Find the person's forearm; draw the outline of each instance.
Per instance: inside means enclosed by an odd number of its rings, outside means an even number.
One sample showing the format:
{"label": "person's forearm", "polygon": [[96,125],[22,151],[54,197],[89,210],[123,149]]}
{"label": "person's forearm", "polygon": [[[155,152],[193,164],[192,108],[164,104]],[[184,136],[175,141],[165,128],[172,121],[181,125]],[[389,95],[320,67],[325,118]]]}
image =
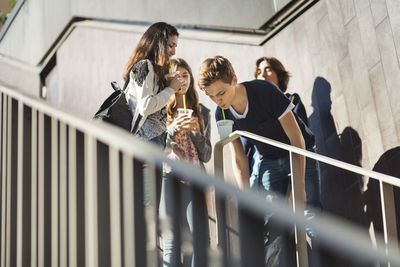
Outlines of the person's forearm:
{"label": "person's forearm", "polygon": [[140,103],[138,103],[139,113],[143,115],[143,116],[147,116],[156,112],[160,110],[167,105],[168,102],[170,98],[173,94],[174,92],[172,88],[167,87],[159,93],[155,95],[151,94],[142,99]]}
{"label": "person's forearm", "polygon": [[233,167],[234,176],[235,176],[238,187],[242,189],[249,188],[249,168],[248,159],[246,155],[244,153],[243,148],[241,143],[238,139],[231,143],[231,148],[233,159],[232,163]]}
{"label": "person's forearm", "polygon": [[[306,148],[304,139],[300,129],[292,112],[288,112],[285,116],[281,118],[280,122],[284,130],[290,141],[290,144],[299,148],[304,149]],[[306,199],[305,192],[305,157],[295,153],[293,153],[293,164],[298,167],[298,171],[301,172],[296,175],[300,175],[301,183],[303,199],[304,203]]]}
{"label": "person's forearm", "polygon": [[239,163],[234,159],[233,160],[233,170],[238,186],[240,189],[244,189],[249,188],[249,169],[248,164],[243,164],[243,165]]}
{"label": "person's forearm", "polygon": [[[302,185],[303,199],[305,205],[306,203],[305,182],[305,174],[306,160],[305,156],[299,154],[293,153],[293,161],[299,161],[300,172],[301,178],[301,187]],[[299,138],[293,138],[295,139],[290,141],[292,141],[291,144],[299,148],[305,149],[305,142],[303,137],[301,136],[297,137]]]}

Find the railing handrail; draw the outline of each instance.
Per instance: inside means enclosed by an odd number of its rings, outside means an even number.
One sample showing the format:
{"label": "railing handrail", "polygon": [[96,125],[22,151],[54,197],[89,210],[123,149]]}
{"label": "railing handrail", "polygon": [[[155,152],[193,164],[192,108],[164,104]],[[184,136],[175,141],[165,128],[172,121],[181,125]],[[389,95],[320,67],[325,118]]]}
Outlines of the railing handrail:
{"label": "railing handrail", "polygon": [[[380,181],[380,189],[383,225],[383,240],[385,240],[387,251],[398,251],[397,230],[394,199],[393,192],[393,185],[400,187],[400,182],[398,178],[372,171],[367,170],[357,166],[324,156],[293,146],[258,135],[245,131],[235,131],[226,138],[216,143],[214,151],[214,164],[215,172],[222,176],[223,176],[223,147],[227,144],[242,136],[250,138],[288,151],[292,158],[292,154],[303,155],[339,168],[359,174],[368,176],[379,181]],[[305,240],[303,238],[298,244],[299,256],[304,261],[300,265],[308,266],[307,257],[304,253],[307,253],[304,248],[305,244]],[[300,186],[297,181],[296,175],[300,175],[297,171],[293,169],[292,192],[298,192]],[[303,198],[295,197],[293,202],[296,210],[303,210],[303,205],[299,202]],[[368,240],[364,240],[364,244],[368,244]],[[280,217],[277,213],[275,216]],[[331,238],[335,238],[334,234]],[[328,244],[330,241],[327,238]]]}
{"label": "railing handrail", "polygon": [[400,179],[396,177],[369,170],[358,166],[335,159],[325,156],[303,149],[290,145],[271,139],[261,136],[245,131],[235,131],[226,138],[217,142],[214,146],[223,146],[242,136],[250,138],[273,146],[311,158],[328,164],[343,169],[359,174],[376,179],[383,182],[400,187]]}
{"label": "railing handrail", "polygon": [[[255,213],[262,217],[267,212],[273,212],[281,219],[284,224],[290,225],[294,223],[301,228],[309,227],[313,227],[321,240],[334,247],[341,252],[346,253],[352,256],[357,255],[361,258],[366,259],[384,261],[390,261],[392,264],[400,266],[400,254],[397,249],[392,251],[387,256],[385,249],[380,248],[372,249],[367,239],[361,234],[359,229],[352,225],[332,218],[316,218],[312,221],[307,221],[304,217],[292,212],[285,204],[273,203],[269,205],[265,205],[265,199],[260,195],[251,192],[243,191],[238,188],[223,181],[223,179],[217,179],[201,170],[196,168],[189,164],[169,159],[165,155],[162,151],[155,146],[146,142],[142,142],[137,138],[125,131],[104,123],[87,120],[51,106],[47,103],[40,99],[34,99],[19,92],[0,85],[0,91],[1,91],[35,110],[42,112],[92,136],[128,154],[145,161],[152,161],[159,165],[166,163],[171,166],[180,177],[195,185],[204,189],[212,187],[219,196],[227,198],[235,197],[241,206]],[[228,139],[233,138],[237,133],[231,135]],[[220,144],[229,141],[224,139]],[[303,151],[292,150],[300,153]]]}

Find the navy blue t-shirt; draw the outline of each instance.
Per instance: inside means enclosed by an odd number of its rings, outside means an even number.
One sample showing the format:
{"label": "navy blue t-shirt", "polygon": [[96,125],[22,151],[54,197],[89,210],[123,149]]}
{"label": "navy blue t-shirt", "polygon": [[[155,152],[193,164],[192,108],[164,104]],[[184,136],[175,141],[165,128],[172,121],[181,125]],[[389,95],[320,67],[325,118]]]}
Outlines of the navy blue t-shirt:
{"label": "navy blue t-shirt", "polygon": [[[288,144],[290,144],[290,142],[280,123],[278,118],[284,113],[290,104],[290,100],[272,83],[262,80],[254,80],[241,83],[246,89],[249,107],[247,115],[244,119],[236,119],[228,108],[225,112],[226,119],[234,120],[233,130],[243,130],[281,142]],[[288,155],[287,151],[255,140],[249,139],[250,142],[255,145],[262,156],[268,158],[276,158]],[[217,121],[223,119],[221,108],[217,107],[215,116]]]}

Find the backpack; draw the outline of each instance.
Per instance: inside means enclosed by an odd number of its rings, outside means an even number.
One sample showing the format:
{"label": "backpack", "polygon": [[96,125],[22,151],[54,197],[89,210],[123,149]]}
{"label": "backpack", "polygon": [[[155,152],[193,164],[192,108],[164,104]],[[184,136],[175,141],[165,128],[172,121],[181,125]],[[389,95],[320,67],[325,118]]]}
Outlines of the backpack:
{"label": "backpack", "polygon": [[[129,77],[125,83],[123,89],[120,88],[117,82],[113,81],[111,85],[114,91],[102,104],[99,109],[95,114],[93,118],[107,122],[122,128],[130,132],[135,133],[137,132],[139,123],[142,118],[143,117],[139,114],[134,124],[132,126],[133,115],[135,112],[136,107],[136,103],[132,103],[130,107],[126,99],[126,89],[129,83]],[[149,141],[161,147],[165,148],[166,142],[167,132],[165,131],[160,135],[155,137]]]}
{"label": "backpack", "polygon": [[131,131],[131,126],[133,117],[126,99],[126,88],[129,82],[129,78],[125,83],[123,90],[120,88],[117,82],[113,81],[111,85],[114,91],[102,104],[99,109],[96,113],[93,118],[97,119],[113,124],[122,128],[128,131]]}

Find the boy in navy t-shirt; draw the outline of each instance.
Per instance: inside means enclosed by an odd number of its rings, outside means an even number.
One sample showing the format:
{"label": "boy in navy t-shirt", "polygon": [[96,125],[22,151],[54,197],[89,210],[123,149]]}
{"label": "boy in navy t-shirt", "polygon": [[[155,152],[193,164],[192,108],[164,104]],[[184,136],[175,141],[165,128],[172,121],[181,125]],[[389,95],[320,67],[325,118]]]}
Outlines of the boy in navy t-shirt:
{"label": "boy in navy t-shirt", "polygon": [[[217,121],[223,119],[221,107],[225,110],[226,119],[234,120],[233,130],[243,130],[304,149],[306,145],[300,128],[292,111],[294,106],[288,98],[273,84],[267,81],[257,80],[239,83],[229,60],[221,56],[205,59],[201,66],[198,81],[200,87],[218,106],[215,117]],[[236,139],[231,144],[232,156],[234,160],[233,168],[236,180],[240,188],[246,188],[251,187],[266,192],[272,202],[278,196],[284,196],[289,194],[290,176],[290,160],[288,152],[278,148],[255,140],[249,139],[257,148],[261,156],[258,175],[249,180],[249,164],[240,139]],[[304,176],[305,170],[305,157],[293,153],[293,160],[298,161],[301,169],[302,193],[302,198],[305,204]],[[266,217],[266,229],[264,233],[264,239],[265,245],[270,244],[280,233],[267,226],[268,219],[271,214]]]}
{"label": "boy in navy t-shirt", "polygon": [[[229,60],[221,56],[218,56],[204,60],[201,66],[198,80],[200,88],[218,105],[216,113],[216,120],[222,120],[222,114],[221,107],[225,110],[226,119],[230,119],[234,121],[233,130],[243,130],[304,149],[306,148],[305,142],[299,126],[291,110],[294,106],[287,97],[273,84],[269,82],[261,80],[256,80],[239,83]],[[240,139],[236,139],[231,146],[234,159],[234,171],[237,182],[240,188],[245,188],[249,186],[249,176],[248,159],[244,152]],[[288,153],[284,150],[254,140],[250,140],[258,149],[261,155],[262,161],[270,160],[274,161],[288,157]],[[269,175],[268,180],[275,180],[283,174],[275,170],[268,170]],[[304,156],[299,156],[304,191],[304,180],[305,160]],[[264,188],[268,191],[275,191],[276,193],[287,194],[281,190],[276,191],[274,185]]]}

